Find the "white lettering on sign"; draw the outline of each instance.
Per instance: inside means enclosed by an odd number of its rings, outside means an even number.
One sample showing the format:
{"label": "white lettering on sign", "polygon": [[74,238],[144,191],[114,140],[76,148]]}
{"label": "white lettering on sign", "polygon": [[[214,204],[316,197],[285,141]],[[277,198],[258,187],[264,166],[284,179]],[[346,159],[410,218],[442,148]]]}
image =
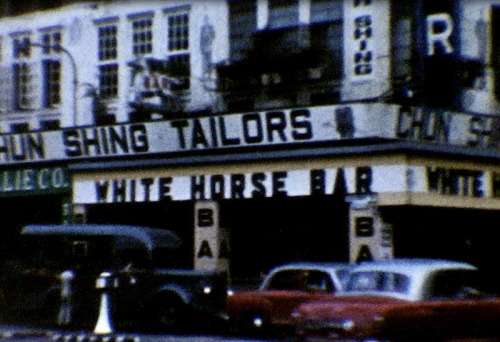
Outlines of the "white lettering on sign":
{"label": "white lettering on sign", "polygon": [[427,31],[427,50],[428,56],[433,56],[437,53],[436,49],[438,48],[441,54],[450,54],[454,52],[454,49],[450,41],[450,38],[454,30],[452,17],[447,13],[441,13],[437,14],[432,14],[426,17]]}

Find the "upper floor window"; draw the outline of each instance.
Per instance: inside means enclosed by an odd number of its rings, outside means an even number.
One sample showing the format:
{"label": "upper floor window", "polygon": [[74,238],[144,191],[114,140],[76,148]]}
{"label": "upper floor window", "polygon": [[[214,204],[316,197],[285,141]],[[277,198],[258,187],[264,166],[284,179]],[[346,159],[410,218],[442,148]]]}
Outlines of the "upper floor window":
{"label": "upper floor window", "polygon": [[61,103],[61,63],[59,59],[60,49],[62,41],[62,36],[61,32],[56,30],[57,31],[46,31],[41,34],[41,46],[43,59],[42,62],[43,89],[42,88],[43,100],[43,107],[52,107]]}
{"label": "upper floor window", "polygon": [[31,59],[31,40],[29,35],[20,35],[13,37],[13,54],[15,61],[13,65],[14,87],[14,109],[30,109],[33,107],[35,94],[34,88],[34,74],[33,65]]}
{"label": "upper floor window", "polygon": [[310,22],[313,23],[325,22],[336,21],[342,21],[343,17],[343,0],[311,0],[311,9]]}
{"label": "upper floor window", "polygon": [[117,47],[118,43],[117,36],[117,26],[113,24],[111,25],[105,25],[98,28],[98,57],[99,61],[116,60],[118,55],[117,52]]}
{"label": "upper floor window", "polygon": [[168,49],[169,53],[176,52],[180,52],[185,51],[189,49],[189,14],[186,12],[181,12],[179,13],[173,13],[168,15]]}
{"label": "upper floor window", "polygon": [[53,32],[49,32],[43,33],[41,38],[42,40],[43,49],[43,53],[46,55],[58,53],[61,45],[62,36],[60,32],[59,31],[55,31]]}
{"label": "upper floor window", "polygon": [[118,54],[118,34],[117,25],[109,23],[98,27],[98,37],[99,79],[99,93],[102,99],[112,99],[117,97],[118,93],[119,68],[117,60]]}
{"label": "upper floor window", "polygon": [[230,55],[231,60],[240,60],[246,57],[248,52],[252,49],[253,33],[257,26],[257,4],[256,0],[231,0],[229,3],[229,13]]}
{"label": "upper floor window", "polygon": [[171,76],[178,77],[179,81],[175,84],[171,86],[173,90],[189,90],[191,73],[190,69],[189,36],[189,12],[185,11],[176,11],[167,14],[168,35],[167,40],[168,43],[167,50]]}
{"label": "upper floor window", "polygon": [[133,54],[136,56],[141,56],[150,55],[153,51],[153,32],[152,30],[153,22],[152,18],[143,18],[141,19],[137,19],[132,22],[133,36]]}
{"label": "upper floor window", "polygon": [[43,63],[44,88],[44,107],[51,107],[61,103],[61,63],[57,60],[44,60]]}
{"label": "upper floor window", "polygon": [[294,26],[298,25],[299,21],[299,5],[298,0],[269,0],[269,13],[268,26],[271,28],[280,28]]}
{"label": "upper floor window", "polygon": [[17,36],[13,38],[13,57],[17,60],[31,57],[31,40],[29,36]]}

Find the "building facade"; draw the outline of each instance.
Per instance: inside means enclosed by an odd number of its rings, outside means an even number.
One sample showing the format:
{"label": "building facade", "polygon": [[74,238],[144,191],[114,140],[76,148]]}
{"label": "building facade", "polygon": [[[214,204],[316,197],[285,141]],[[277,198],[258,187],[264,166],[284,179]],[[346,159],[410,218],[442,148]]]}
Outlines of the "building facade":
{"label": "building facade", "polygon": [[[176,230],[188,243],[194,268],[227,268],[235,278],[256,276],[278,263],[294,260],[322,260],[351,261],[398,256],[440,257],[466,260],[485,267],[492,266],[494,245],[492,224],[500,215],[499,92],[498,59],[500,7],[499,1],[282,0],[180,1],[74,1],[55,8],[19,14],[5,8],[0,24],[0,152],[2,200],[5,234],[14,238],[21,224],[37,221],[85,220],[91,222],[140,224]],[[18,218],[17,207],[25,207],[29,214]]]}

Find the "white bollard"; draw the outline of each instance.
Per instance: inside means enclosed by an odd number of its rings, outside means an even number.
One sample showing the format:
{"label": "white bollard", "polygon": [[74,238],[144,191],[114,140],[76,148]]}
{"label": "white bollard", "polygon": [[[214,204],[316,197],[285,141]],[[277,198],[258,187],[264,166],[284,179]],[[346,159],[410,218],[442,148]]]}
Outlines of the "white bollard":
{"label": "white bollard", "polygon": [[113,329],[112,324],[110,313],[110,304],[109,291],[111,286],[110,281],[111,273],[107,272],[102,272],[98,278],[96,282],[96,288],[102,291],[101,295],[99,313],[98,319],[96,325],[94,329],[94,333],[102,335],[109,334],[113,333]]}

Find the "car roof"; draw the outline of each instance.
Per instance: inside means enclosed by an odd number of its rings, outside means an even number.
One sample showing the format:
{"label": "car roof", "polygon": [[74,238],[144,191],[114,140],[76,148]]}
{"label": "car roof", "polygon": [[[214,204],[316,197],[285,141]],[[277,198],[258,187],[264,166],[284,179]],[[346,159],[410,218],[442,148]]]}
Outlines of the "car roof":
{"label": "car roof", "polygon": [[169,230],[139,226],[106,224],[50,224],[42,225],[34,224],[23,227],[21,234],[27,236],[67,236],[90,237],[94,236],[109,237],[115,238],[115,248],[137,247],[141,246],[150,250],[157,248],[177,248],[182,245],[182,241],[176,234]]}
{"label": "car roof", "polygon": [[431,272],[436,270],[449,269],[461,269],[476,270],[476,267],[464,262],[458,261],[439,259],[429,259],[407,258],[397,258],[399,259],[394,259],[375,261],[369,261],[360,263],[353,267],[352,272],[375,271],[373,270],[382,271],[387,271],[398,272],[404,274],[413,275],[424,272]]}
{"label": "car roof", "polygon": [[272,273],[283,270],[292,269],[320,270],[334,272],[343,269],[349,269],[353,266],[344,262],[304,262],[293,262],[279,265],[271,269],[270,273]]}
{"label": "car roof", "polygon": [[[458,261],[435,259],[421,259],[404,258],[400,259],[394,259],[378,261],[371,261],[363,262],[355,266],[351,271],[351,275],[361,272],[385,272],[402,274],[411,279],[411,283],[407,293],[405,294],[393,293],[400,298],[410,300],[418,300],[422,298],[424,294],[426,283],[430,275],[437,271],[456,270],[477,270],[477,268],[467,263]],[[357,291],[351,291],[347,290],[345,294],[349,294]],[[382,293],[377,291],[378,294]]]}

